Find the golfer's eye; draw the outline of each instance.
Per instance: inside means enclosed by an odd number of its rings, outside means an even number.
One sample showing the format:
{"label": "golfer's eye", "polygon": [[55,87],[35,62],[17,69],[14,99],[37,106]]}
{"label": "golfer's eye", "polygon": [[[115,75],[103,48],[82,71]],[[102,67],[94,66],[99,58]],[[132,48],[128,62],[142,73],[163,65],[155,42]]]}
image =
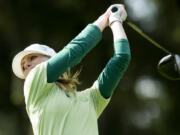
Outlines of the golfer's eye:
{"label": "golfer's eye", "polygon": [[36,58],[38,57],[36,56],[32,55],[34,56],[30,56],[30,59],[31,61],[35,59]]}

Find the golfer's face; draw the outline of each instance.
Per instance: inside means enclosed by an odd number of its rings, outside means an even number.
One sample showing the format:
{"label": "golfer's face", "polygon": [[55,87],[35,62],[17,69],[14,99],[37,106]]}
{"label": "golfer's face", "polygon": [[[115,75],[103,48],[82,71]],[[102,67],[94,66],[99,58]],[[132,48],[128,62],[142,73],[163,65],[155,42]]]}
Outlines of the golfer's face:
{"label": "golfer's face", "polygon": [[49,59],[48,57],[40,54],[37,54],[33,53],[35,54],[30,54],[24,57],[21,62],[21,66],[25,77],[26,78],[28,74],[31,70],[32,69],[37,65],[40,64],[40,63],[45,61]]}

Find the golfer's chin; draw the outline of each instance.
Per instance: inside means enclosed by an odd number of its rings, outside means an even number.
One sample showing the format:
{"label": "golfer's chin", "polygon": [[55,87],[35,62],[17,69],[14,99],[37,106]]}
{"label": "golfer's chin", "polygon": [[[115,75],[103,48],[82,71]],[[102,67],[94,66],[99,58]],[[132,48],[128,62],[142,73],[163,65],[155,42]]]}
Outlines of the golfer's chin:
{"label": "golfer's chin", "polygon": [[30,72],[33,68],[31,68],[25,72],[24,71],[25,80],[26,78]]}

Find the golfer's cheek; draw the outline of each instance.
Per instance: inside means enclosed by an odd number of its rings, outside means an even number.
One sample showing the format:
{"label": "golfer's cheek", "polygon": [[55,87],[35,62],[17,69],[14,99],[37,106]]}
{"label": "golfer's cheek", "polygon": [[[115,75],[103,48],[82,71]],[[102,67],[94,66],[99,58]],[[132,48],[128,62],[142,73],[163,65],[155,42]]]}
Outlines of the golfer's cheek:
{"label": "golfer's cheek", "polygon": [[25,79],[29,73],[29,70],[25,70],[27,71],[24,71],[24,73]]}

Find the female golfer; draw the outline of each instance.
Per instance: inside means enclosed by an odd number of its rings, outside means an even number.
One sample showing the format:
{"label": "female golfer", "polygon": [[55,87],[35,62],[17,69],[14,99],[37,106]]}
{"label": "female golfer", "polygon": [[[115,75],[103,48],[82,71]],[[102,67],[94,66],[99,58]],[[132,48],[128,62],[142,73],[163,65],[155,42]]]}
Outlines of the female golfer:
{"label": "female golfer", "polygon": [[[86,25],[88,26],[66,46],[62,50],[57,53],[51,48],[47,46],[38,44],[32,44],[19,53],[14,57],[12,65],[13,71],[17,77],[25,79],[24,86],[24,93],[27,112],[35,135],[98,135],[98,129],[97,120],[100,115],[107,105],[113,92],[126,69],[130,61],[130,53],[129,44],[123,28],[122,23],[126,18],[127,15],[123,5],[117,4],[121,12],[117,12],[117,14],[111,12],[111,7],[93,23]],[[79,92],[76,91],[76,84],[78,84],[77,75],[69,76],[68,69],[79,63],[86,54],[101,40],[102,30],[109,25],[112,30],[114,42],[114,56],[109,61],[106,66],[92,86],[83,91]]]}

